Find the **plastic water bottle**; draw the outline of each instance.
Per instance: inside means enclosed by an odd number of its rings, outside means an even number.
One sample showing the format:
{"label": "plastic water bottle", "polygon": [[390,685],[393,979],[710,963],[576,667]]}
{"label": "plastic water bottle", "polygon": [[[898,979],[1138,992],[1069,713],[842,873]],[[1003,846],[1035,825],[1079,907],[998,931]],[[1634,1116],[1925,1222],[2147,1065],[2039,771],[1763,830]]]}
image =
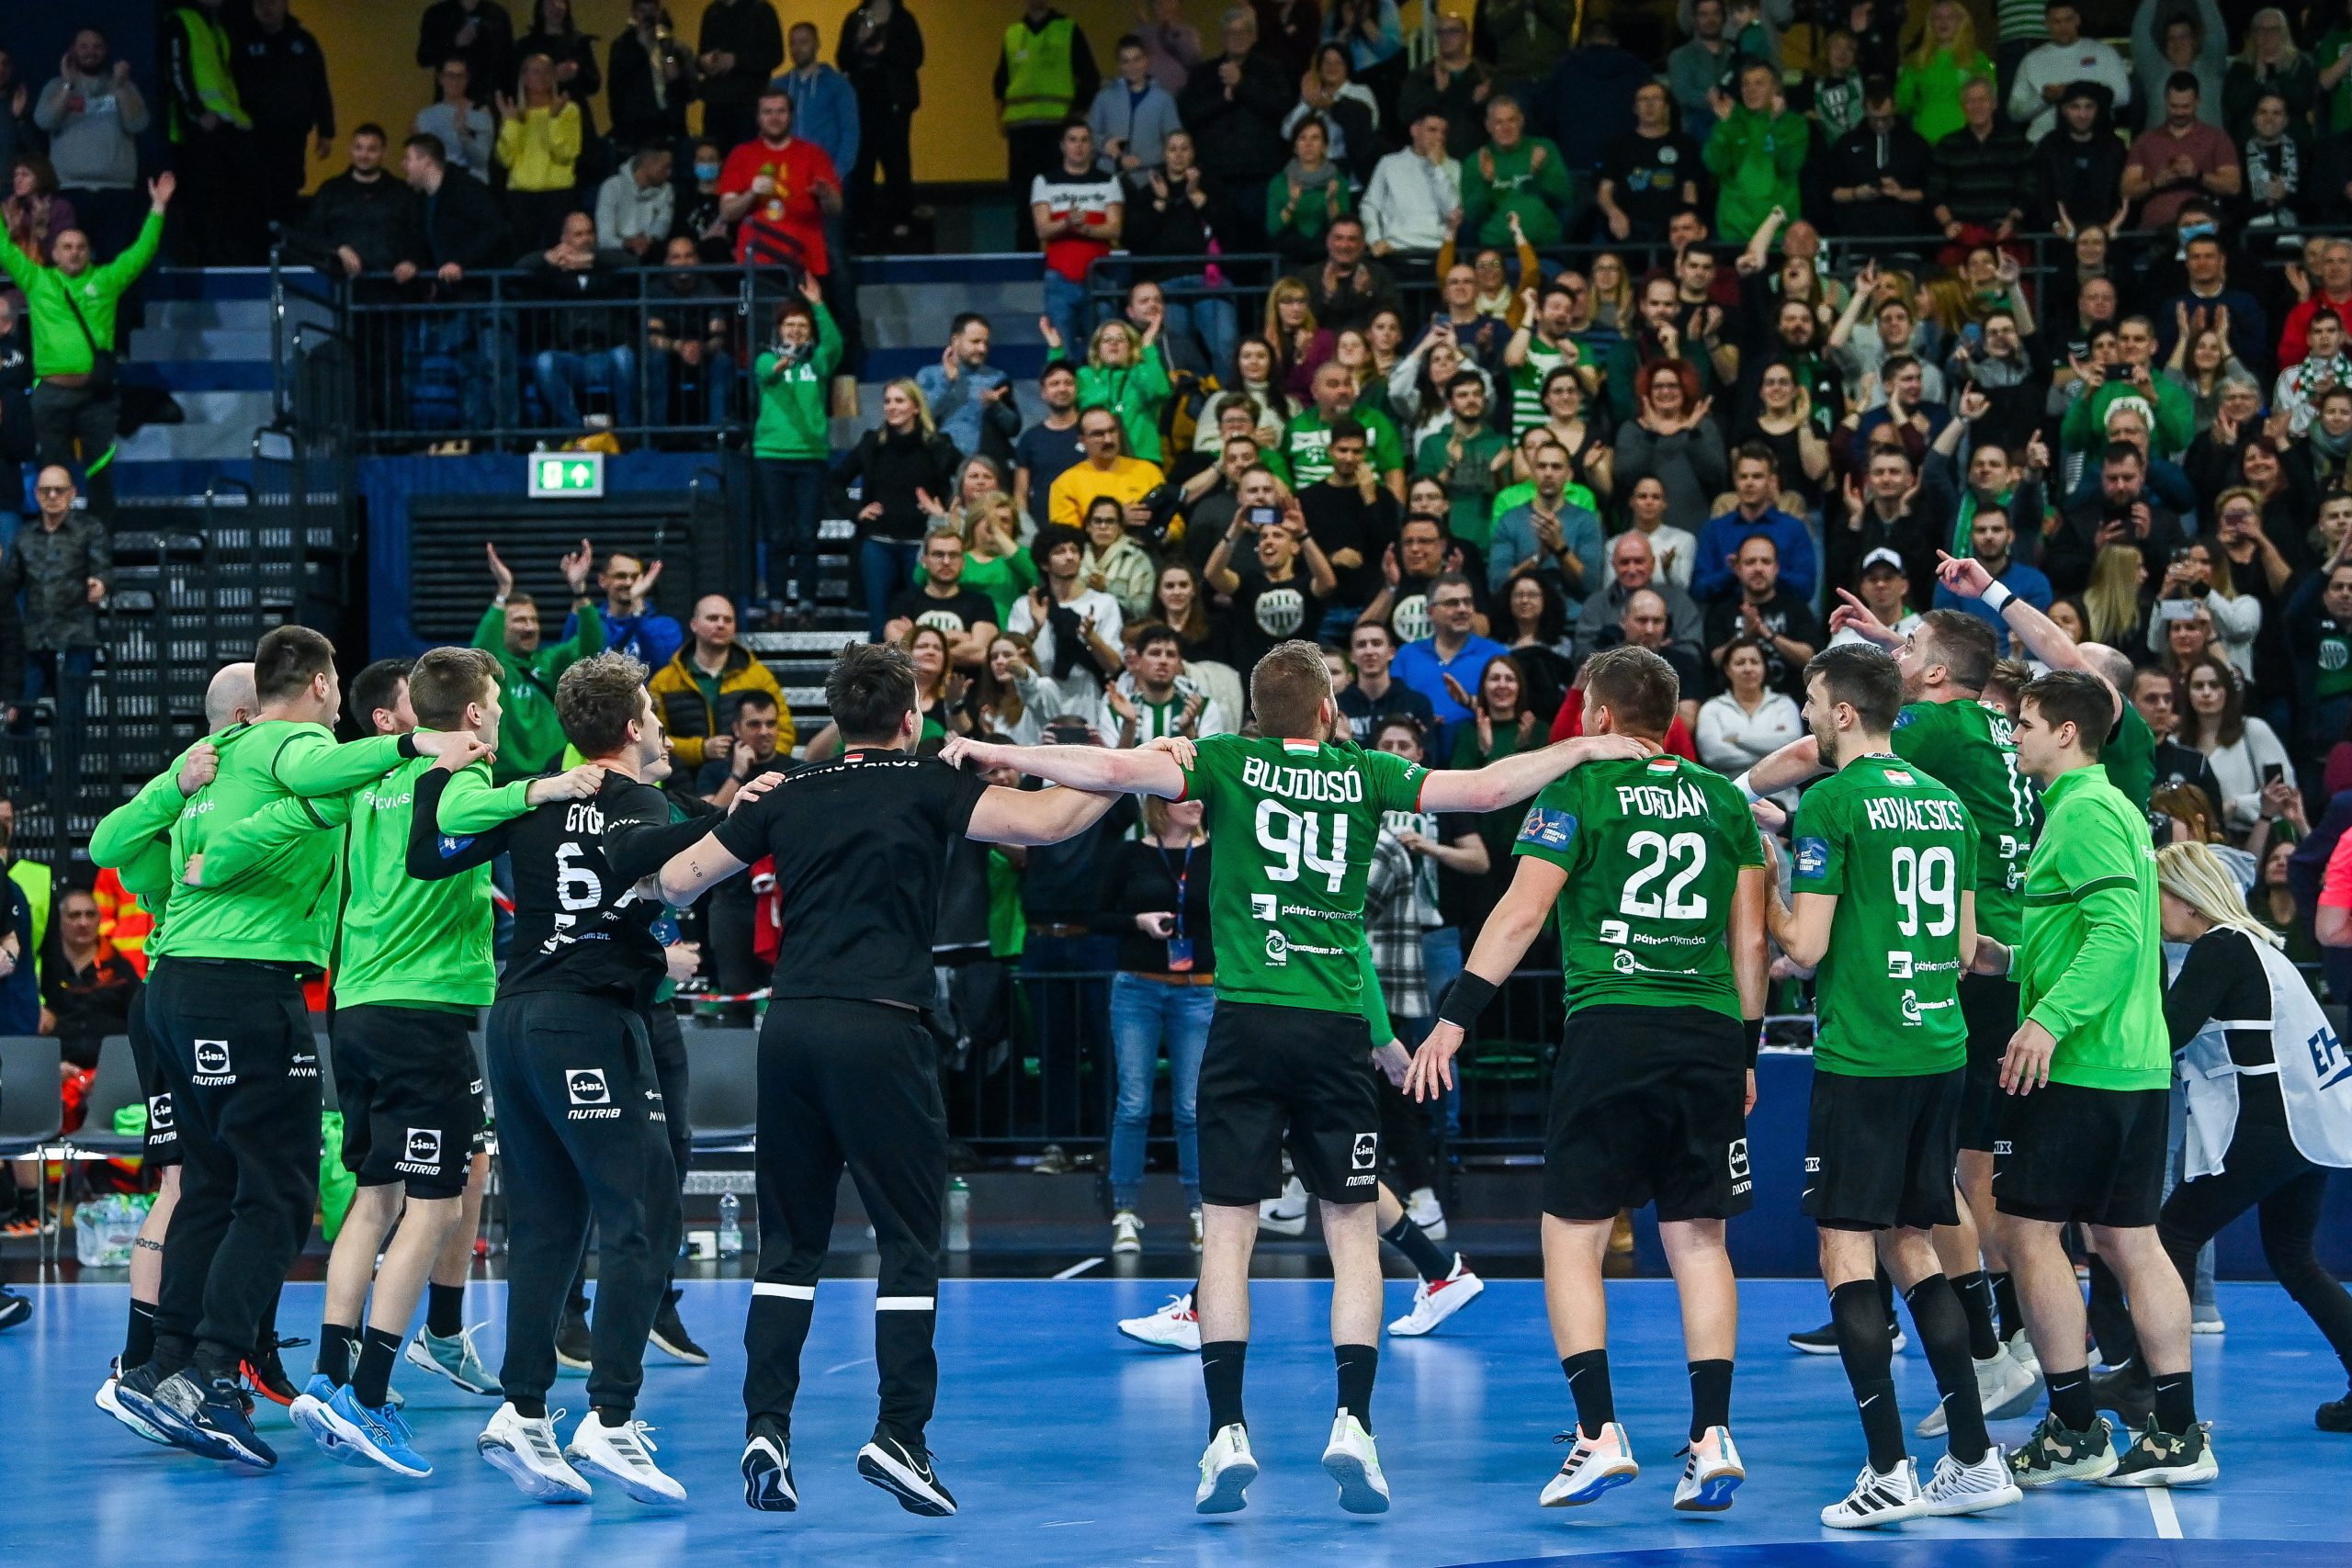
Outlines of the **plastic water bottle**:
{"label": "plastic water bottle", "polygon": [[740,1257],[743,1250],[744,1239],[740,1219],[741,1204],[735,1193],[729,1191],[722,1194],[718,1205],[718,1251],[722,1258]]}
{"label": "plastic water bottle", "polygon": [[968,1252],[971,1247],[969,1219],[970,1208],[970,1190],[967,1183],[959,1177],[951,1179],[947,1198],[945,1249],[956,1252]]}

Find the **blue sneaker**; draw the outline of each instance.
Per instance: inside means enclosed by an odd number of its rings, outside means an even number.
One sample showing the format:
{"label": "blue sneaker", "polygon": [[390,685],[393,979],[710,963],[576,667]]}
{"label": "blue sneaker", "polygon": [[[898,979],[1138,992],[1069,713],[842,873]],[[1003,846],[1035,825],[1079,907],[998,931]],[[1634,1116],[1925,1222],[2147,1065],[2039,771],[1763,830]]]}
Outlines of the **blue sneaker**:
{"label": "blue sneaker", "polygon": [[415,1480],[431,1475],[433,1467],[413,1447],[413,1434],[401,1414],[389,1404],[372,1408],[360,1403],[352,1384],[336,1389],[324,1406],[324,1418],[353,1451],[394,1472]]}
{"label": "blue sneaker", "polygon": [[293,1424],[311,1438],[325,1454],[342,1463],[357,1467],[368,1462],[368,1456],[356,1450],[327,1416],[326,1411],[339,1386],[324,1373],[314,1373],[301,1393],[292,1402],[288,1411]]}
{"label": "blue sneaker", "polygon": [[406,1347],[404,1358],[409,1364],[445,1378],[469,1393],[503,1398],[501,1383],[480,1359],[473,1338],[479,1325],[445,1337],[422,1327]]}
{"label": "blue sneaker", "polygon": [[118,1395],[131,1411],[148,1421],[177,1445],[202,1455],[268,1470],[277,1462],[274,1450],[255,1434],[233,1378],[220,1377],[200,1383],[192,1368],[163,1380],[151,1393],[132,1386],[130,1378],[118,1387]]}

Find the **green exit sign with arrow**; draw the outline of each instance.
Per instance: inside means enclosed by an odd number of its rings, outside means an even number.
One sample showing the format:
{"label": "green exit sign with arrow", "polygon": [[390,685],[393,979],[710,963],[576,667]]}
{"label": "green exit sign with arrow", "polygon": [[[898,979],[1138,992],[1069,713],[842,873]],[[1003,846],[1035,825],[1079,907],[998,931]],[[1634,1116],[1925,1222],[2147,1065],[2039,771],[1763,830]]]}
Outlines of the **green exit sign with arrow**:
{"label": "green exit sign with arrow", "polygon": [[561,499],[601,498],[605,492],[605,454],[599,452],[537,453],[527,457],[527,494],[532,499]]}

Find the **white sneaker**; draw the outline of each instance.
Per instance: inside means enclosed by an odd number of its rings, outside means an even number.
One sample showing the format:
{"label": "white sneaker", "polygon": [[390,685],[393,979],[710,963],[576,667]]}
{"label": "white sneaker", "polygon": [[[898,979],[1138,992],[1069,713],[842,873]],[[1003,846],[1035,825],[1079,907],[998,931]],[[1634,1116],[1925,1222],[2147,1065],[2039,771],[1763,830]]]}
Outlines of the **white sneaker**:
{"label": "white sneaker", "polygon": [[172,1446],[172,1439],[151,1424],[124,1406],[116,1397],[119,1375],[111,1371],[94,1395],[94,1404],[140,1438],[161,1446]]}
{"label": "white sneaker", "polygon": [[1433,1285],[1425,1280],[1418,1284],[1409,1312],[1388,1325],[1388,1332],[1397,1337],[1419,1337],[1430,1333],[1449,1317],[1483,1293],[1484,1284],[1456,1253],[1448,1277]]}
{"label": "white sneaker", "polygon": [[525,1418],[510,1402],[502,1404],[477,1438],[477,1453],[508,1476],[526,1496],[547,1503],[585,1503],[593,1495],[589,1482],[565,1461],[553,1423],[565,1413],[560,1410],[539,1418]]}
{"label": "white sneaker", "polygon": [[1624,1428],[1617,1422],[1604,1423],[1596,1435],[1587,1438],[1578,1428],[1562,1435],[1555,1441],[1573,1441],[1571,1451],[1556,1474],[1546,1483],[1540,1496],[1540,1506],[1546,1507],[1576,1506],[1592,1503],[1609,1490],[1631,1482],[1640,1473]]}
{"label": "white sneaker", "polygon": [[2020,1328],[2010,1336],[2005,1347],[2013,1360],[2029,1374],[2038,1379],[2041,1376],[2041,1370],[2029,1335],[2025,1329]]}
{"label": "white sneaker", "polygon": [[1114,1216],[1113,1222],[1113,1240],[1111,1250],[1114,1255],[1130,1255],[1141,1252],[1140,1234],[1144,1224],[1133,1211],[1122,1209]]}
{"label": "white sneaker", "polygon": [[2193,1318],[2190,1327],[2191,1335],[2207,1336],[2220,1336],[2225,1333],[2225,1322],[2214,1309],[2211,1315]]}
{"label": "white sneaker", "polygon": [[1306,1227],[1308,1203],[1306,1192],[1301,1180],[1294,1175],[1287,1180],[1281,1195],[1275,1199],[1261,1201],[1259,1227],[1263,1234],[1292,1238],[1302,1236]]}
{"label": "white sneaker", "polygon": [[[2004,1348],[1989,1358],[1973,1361],[1980,1407],[1985,1421],[2009,1419],[2030,1409],[2038,1397],[2039,1381],[2016,1364]],[[1948,1430],[1947,1414],[1942,1401],[1915,1426],[1916,1434],[1924,1438],[1942,1437]]]}
{"label": "white sneaker", "polygon": [[1200,1481],[1196,1491],[1195,1505],[1197,1513],[1213,1514],[1238,1512],[1246,1506],[1245,1488],[1256,1479],[1260,1469],[1252,1454],[1246,1428],[1237,1422],[1221,1428],[1210,1441],[1199,1462]]}
{"label": "white sneaker", "polygon": [[1450,1229],[1443,1210],[1432,1190],[1422,1186],[1412,1190],[1406,1201],[1407,1216],[1432,1241],[1444,1241]]}
{"label": "white sneaker", "polygon": [[1948,1452],[1939,1459],[1930,1481],[1921,1494],[1919,1512],[1928,1517],[1945,1517],[1990,1511],[2022,1500],[2022,1490],[2016,1485],[2000,1446],[1995,1443],[1976,1463],[1963,1465]]}
{"label": "white sneaker", "polygon": [[1200,1330],[1190,1292],[1171,1298],[1161,1309],[1146,1315],[1118,1321],[1117,1328],[1123,1335],[1155,1348],[1198,1354],[1201,1346]]}
{"label": "white sneaker", "polygon": [[606,1426],[592,1409],[577,1427],[563,1456],[581,1471],[614,1482],[637,1501],[647,1503],[677,1503],[684,1501],[687,1492],[682,1483],[661,1470],[650,1457],[656,1447],[645,1434],[651,1429],[647,1422],[632,1419],[616,1426]]}
{"label": "white sneaker", "polygon": [[1682,1450],[1689,1457],[1676,1489],[1672,1506],[1679,1511],[1720,1512],[1732,1506],[1732,1495],[1745,1479],[1744,1466],[1726,1427],[1709,1427],[1699,1439]]}
{"label": "white sneaker", "polygon": [[1350,1411],[1340,1410],[1336,1416],[1329,1442],[1322,1457],[1322,1468],[1338,1483],[1340,1506],[1352,1514],[1383,1514],[1390,1507],[1390,1495],[1378,1461],[1374,1439]]}
{"label": "white sneaker", "polygon": [[1190,1211],[1190,1248],[1196,1253],[1202,1251],[1204,1247],[1204,1222],[1201,1209],[1195,1208]]}
{"label": "white sneaker", "polygon": [[1920,1516],[1926,1511],[1917,1483],[1915,1462],[1906,1457],[1890,1474],[1880,1474],[1866,1462],[1848,1496],[1820,1510],[1820,1523],[1828,1528],[1845,1529],[1871,1528]]}

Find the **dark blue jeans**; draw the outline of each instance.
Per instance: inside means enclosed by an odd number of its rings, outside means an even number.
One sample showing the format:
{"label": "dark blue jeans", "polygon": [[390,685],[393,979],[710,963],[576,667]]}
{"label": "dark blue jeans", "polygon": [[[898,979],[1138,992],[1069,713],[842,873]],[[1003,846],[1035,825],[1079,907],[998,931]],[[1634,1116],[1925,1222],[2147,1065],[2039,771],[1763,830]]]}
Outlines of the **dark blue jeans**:
{"label": "dark blue jeans", "polygon": [[910,584],[922,548],[919,540],[893,540],[868,536],[862,541],[860,556],[861,574],[865,592],[870,641],[883,642],[889,601],[901,587]]}
{"label": "dark blue jeans", "polygon": [[802,608],[813,608],[819,596],[819,536],[828,464],[822,459],[757,459],[753,467],[765,560],[762,577],[767,598]]}
{"label": "dark blue jeans", "polygon": [[583,392],[601,385],[611,398],[616,426],[633,425],[637,394],[635,351],[625,344],[599,351],[582,353],[553,350],[541,350],[533,360],[534,380],[554,426],[569,431],[582,427],[577,400]]}

